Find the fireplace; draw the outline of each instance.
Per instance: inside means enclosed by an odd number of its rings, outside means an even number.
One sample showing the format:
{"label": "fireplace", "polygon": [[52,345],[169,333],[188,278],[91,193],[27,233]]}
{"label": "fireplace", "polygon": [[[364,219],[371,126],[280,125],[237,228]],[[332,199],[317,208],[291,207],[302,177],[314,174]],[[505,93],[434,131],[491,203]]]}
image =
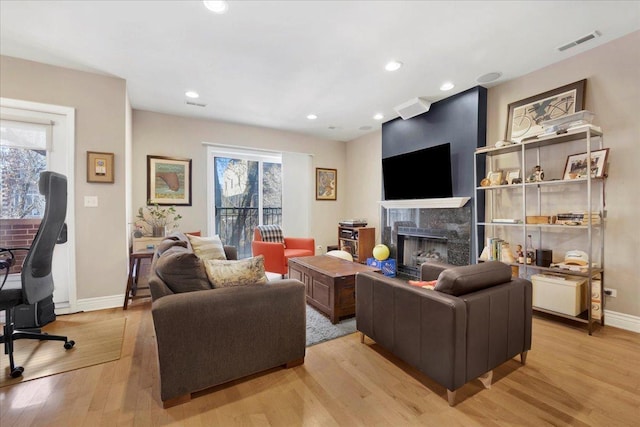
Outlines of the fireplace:
{"label": "fireplace", "polygon": [[392,258],[396,258],[398,275],[410,278],[420,278],[420,265],[425,262],[437,261],[455,265],[469,265],[471,260],[471,225],[472,217],[471,206],[463,204],[459,207],[431,207],[413,206],[406,202],[399,206],[383,206],[381,214],[381,241],[390,248]]}
{"label": "fireplace", "polygon": [[399,226],[397,233],[397,268],[399,273],[408,275],[414,277],[420,277],[420,265],[426,262],[448,262],[447,236],[443,232],[414,227],[405,227]]}

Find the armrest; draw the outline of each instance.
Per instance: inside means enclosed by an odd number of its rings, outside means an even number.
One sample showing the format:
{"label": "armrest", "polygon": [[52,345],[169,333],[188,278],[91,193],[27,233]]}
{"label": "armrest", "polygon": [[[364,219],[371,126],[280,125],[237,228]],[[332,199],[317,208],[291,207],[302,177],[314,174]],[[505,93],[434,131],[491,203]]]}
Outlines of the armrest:
{"label": "armrest", "polygon": [[259,241],[254,240],[252,243],[252,252],[253,256],[263,255],[264,257],[265,270],[275,272],[281,271],[285,267],[284,245],[280,243]]}
{"label": "armrest", "polygon": [[230,246],[224,245],[224,250],[227,260],[236,260],[238,259],[237,254],[237,248],[234,246]]}
{"label": "armrest", "polygon": [[289,237],[288,237],[284,238],[286,248],[291,249],[303,249],[312,251],[312,253],[315,253],[315,243],[314,238]]}

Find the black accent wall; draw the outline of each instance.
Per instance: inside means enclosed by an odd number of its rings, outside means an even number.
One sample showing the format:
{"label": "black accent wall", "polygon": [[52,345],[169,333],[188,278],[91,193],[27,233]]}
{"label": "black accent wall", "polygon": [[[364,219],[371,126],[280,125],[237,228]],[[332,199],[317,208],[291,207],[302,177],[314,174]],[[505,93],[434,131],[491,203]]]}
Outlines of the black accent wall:
{"label": "black accent wall", "polygon": [[[477,176],[474,178],[474,149],[486,146],[487,88],[477,86],[468,90],[432,104],[429,111],[407,120],[398,118],[382,124],[382,158],[388,157],[450,142],[451,146],[451,160],[453,193],[454,197],[472,197],[468,203],[473,207],[475,194],[474,188],[486,174],[484,163],[478,165]],[[480,221],[484,218],[484,197],[477,201]],[[428,185],[430,179],[437,179],[437,176],[429,176],[428,165],[425,165],[425,179],[423,185]],[[475,227],[473,211],[472,210],[472,231]],[[473,240],[471,248],[477,248],[477,243]],[[472,258],[479,255],[473,251]],[[484,240],[483,235],[478,238]]]}

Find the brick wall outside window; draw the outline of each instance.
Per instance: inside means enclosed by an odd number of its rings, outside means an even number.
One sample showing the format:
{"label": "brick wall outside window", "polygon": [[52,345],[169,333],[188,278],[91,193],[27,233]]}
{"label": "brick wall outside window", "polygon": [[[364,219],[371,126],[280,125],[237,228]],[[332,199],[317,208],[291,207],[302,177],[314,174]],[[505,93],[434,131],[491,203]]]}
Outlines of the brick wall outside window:
{"label": "brick wall outside window", "polygon": [[[36,219],[0,219],[0,247],[5,248],[23,247],[28,248],[32,243],[42,219]],[[21,273],[22,264],[28,251],[15,251],[16,259],[15,264],[10,271],[10,273]],[[0,257],[4,256],[0,253]]]}

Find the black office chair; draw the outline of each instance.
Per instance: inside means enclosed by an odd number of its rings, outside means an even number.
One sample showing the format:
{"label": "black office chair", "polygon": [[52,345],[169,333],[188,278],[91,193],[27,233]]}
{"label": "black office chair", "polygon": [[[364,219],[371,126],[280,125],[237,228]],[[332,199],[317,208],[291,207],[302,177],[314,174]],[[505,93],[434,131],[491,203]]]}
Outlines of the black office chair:
{"label": "black office chair", "polygon": [[[5,322],[3,334],[0,338],[0,342],[4,343],[5,353],[9,355],[10,363],[10,376],[14,378],[21,377],[25,369],[20,366],[15,366],[13,354],[14,341],[18,339],[28,339],[64,341],[64,349],[70,349],[76,343],[65,336],[50,335],[42,332],[38,329],[22,330],[15,329],[15,308],[23,304],[35,304],[52,296],[54,289],[52,274],[52,259],[55,246],[61,240],[61,232],[66,229],[64,223],[67,205],[67,180],[66,176],[53,172],[45,171],[40,174],[39,190],[45,197],[46,202],[44,216],[30,248],[0,248],[0,256],[4,255],[0,260],[0,272],[5,269],[4,278],[0,287],[0,310],[5,310]],[[20,250],[28,250],[21,272],[21,285],[12,285],[7,282],[9,270],[15,261],[14,252]],[[62,240],[66,242],[66,236],[62,236]]]}

